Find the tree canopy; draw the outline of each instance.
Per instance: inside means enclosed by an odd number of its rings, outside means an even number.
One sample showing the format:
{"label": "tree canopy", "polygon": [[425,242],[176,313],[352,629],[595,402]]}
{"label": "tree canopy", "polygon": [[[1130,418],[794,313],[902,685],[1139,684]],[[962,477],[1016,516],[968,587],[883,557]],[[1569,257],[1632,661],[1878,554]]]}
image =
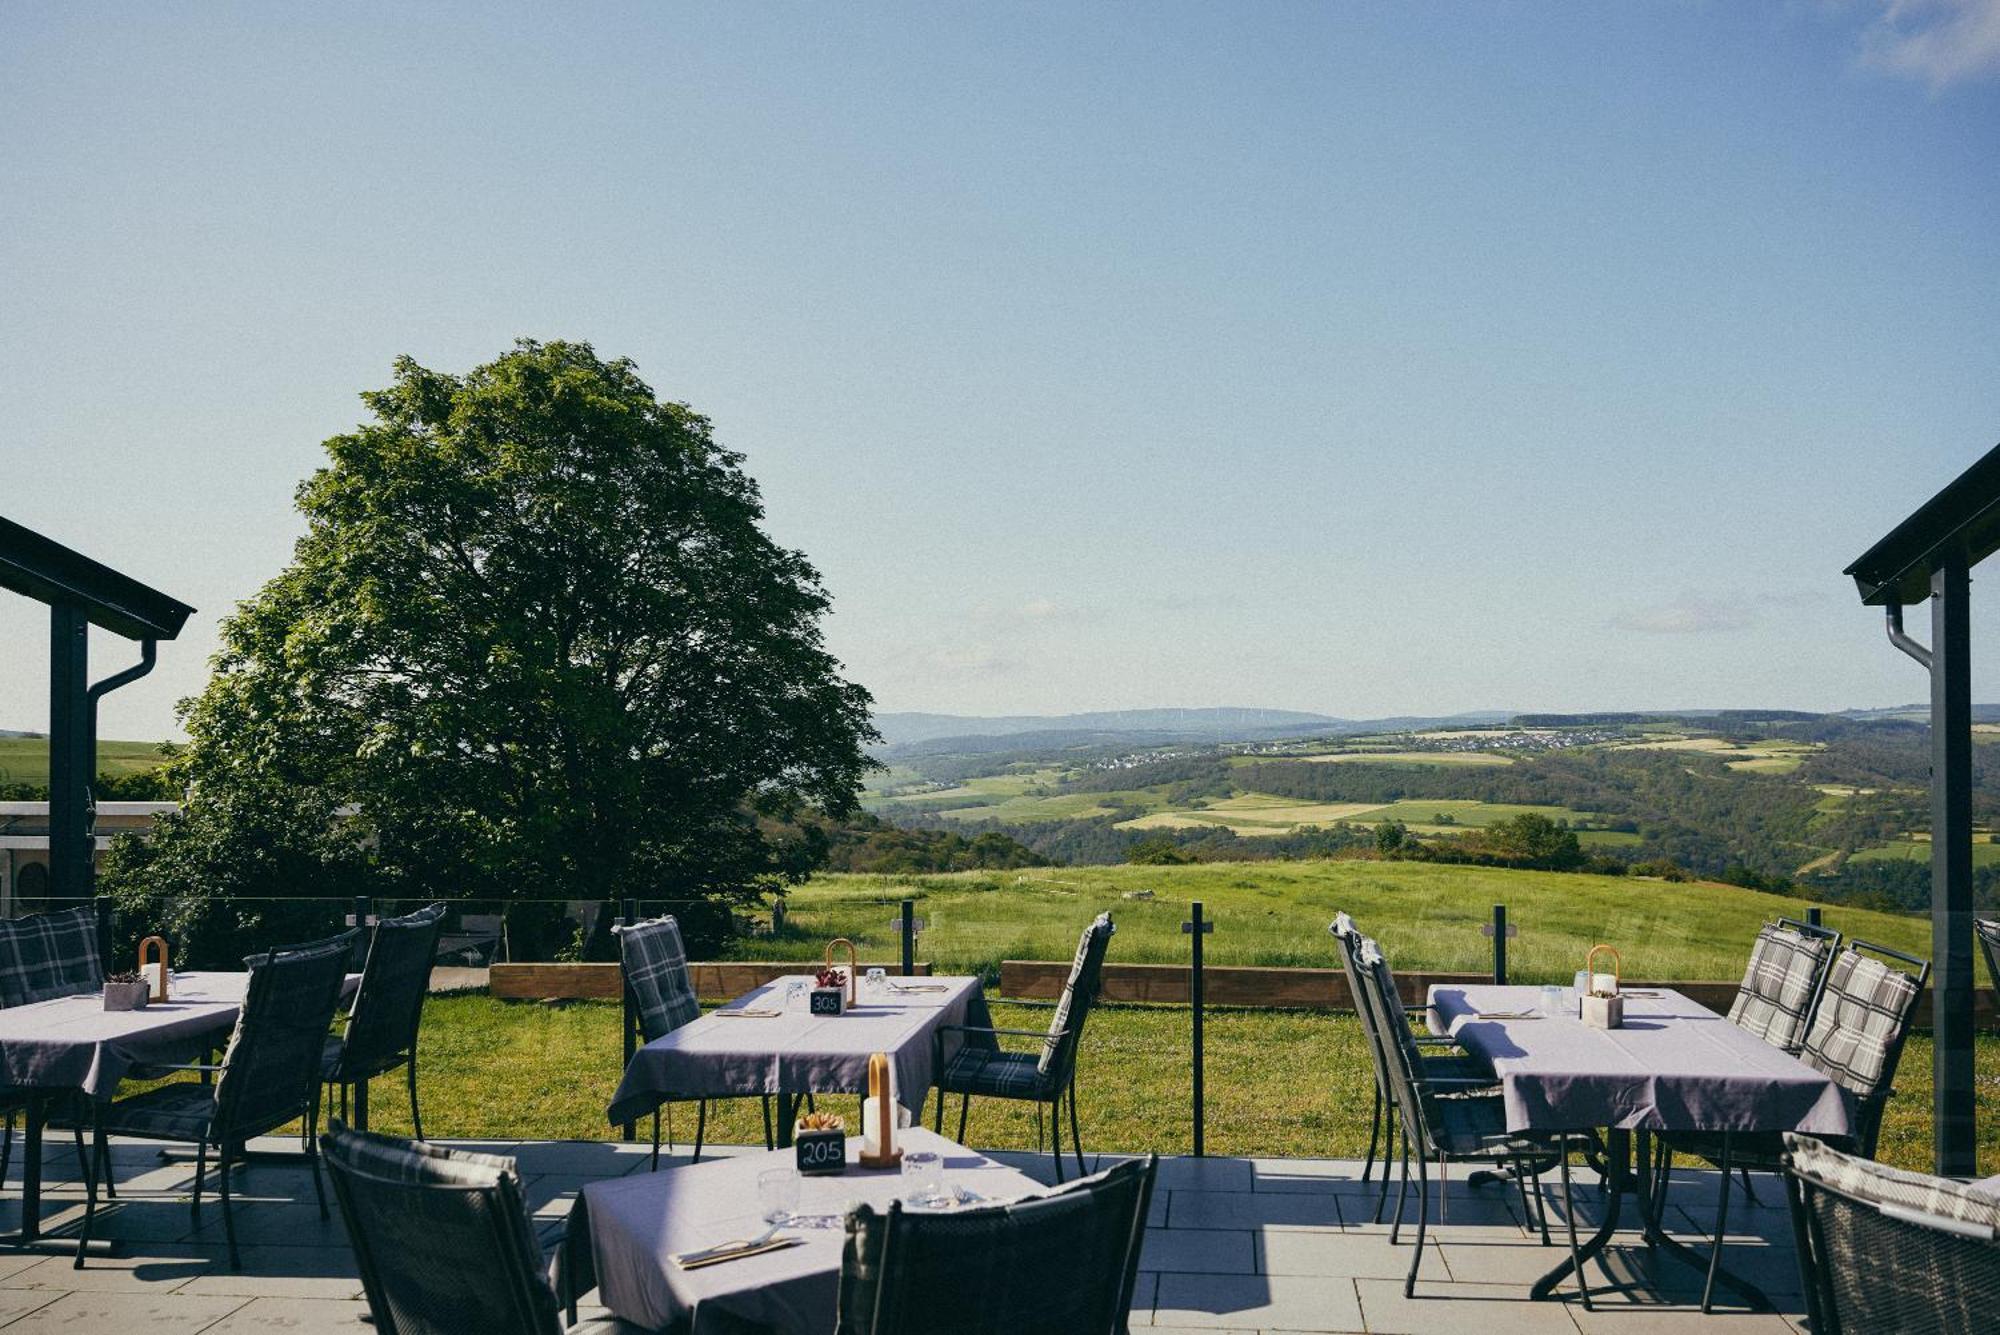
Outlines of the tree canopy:
{"label": "tree canopy", "polygon": [[226,620],[207,689],[181,706],[190,742],[175,763],[193,798],[147,845],[128,844],[114,857],[106,885],[190,933],[218,895],[345,894],[362,885],[388,895],[493,899],[742,898],[811,870],[825,837],[792,817],[808,805],[837,816],[851,810],[868,758],[870,698],[824,648],[820,623],[831,602],[809,560],[768,537],[757,485],[688,405],[659,400],[627,360],[602,360],[588,344],[523,342],[491,363],[455,376],[400,359],[389,387],[362,395],[373,420],[325,442],[328,462],[297,489],[306,527],[289,566]]}

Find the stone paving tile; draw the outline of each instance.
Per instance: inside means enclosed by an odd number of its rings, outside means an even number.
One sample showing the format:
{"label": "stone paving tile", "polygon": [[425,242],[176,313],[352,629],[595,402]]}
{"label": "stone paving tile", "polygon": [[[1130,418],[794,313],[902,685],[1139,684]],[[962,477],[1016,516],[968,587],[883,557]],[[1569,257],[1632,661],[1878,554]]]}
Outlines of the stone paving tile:
{"label": "stone paving tile", "polygon": [[270,1246],[242,1246],[242,1270],[230,1269],[225,1255],[218,1253],[216,1263],[205,1273],[184,1284],[179,1292],[190,1294],[313,1299],[358,1299],[364,1296],[352,1252],[345,1248]]}
{"label": "stone paving tile", "polygon": [[[1374,1277],[1400,1279],[1408,1270],[1413,1250],[1412,1241],[1392,1247],[1386,1236],[1287,1229],[1264,1229],[1256,1234],[1259,1273],[1337,1278]],[[1447,1274],[1439,1248],[1429,1243],[1423,1270],[1435,1274]]]}
{"label": "stone paving tile", "polygon": [[1273,1276],[1194,1275],[1162,1273],[1154,1301],[1153,1324],[1214,1329],[1250,1328],[1329,1332],[1359,1332],[1365,1330],[1353,1280],[1316,1277]]}
{"label": "stone paving tile", "polygon": [[1534,1302],[1519,1287],[1430,1282],[1420,1278],[1414,1298],[1405,1298],[1401,1280],[1359,1279],[1354,1281],[1370,1335],[1465,1335],[1470,1330],[1482,1335],[1577,1335],[1577,1328],[1563,1301]]}
{"label": "stone paving tile", "polygon": [[38,1288],[90,1292],[171,1293],[210,1270],[215,1258],[202,1249],[176,1244],[148,1244],[139,1253],[102,1255],[94,1252],[86,1258],[83,1269],[75,1268],[73,1255],[50,1255],[0,1281],[8,1288]]}
{"label": "stone paving tile", "polygon": [[1234,1191],[1247,1192],[1253,1189],[1254,1175],[1250,1161],[1235,1159],[1177,1157],[1160,1160],[1155,1189],[1201,1191]]}
{"label": "stone paving tile", "polygon": [[1783,1315],[1719,1310],[1705,1317],[1696,1305],[1674,1307],[1636,1304],[1610,1305],[1594,1302],[1591,1312],[1576,1308],[1571,1313],[1584,1335],[1790,1335],[1794,1328]]}
{"label": "stone paving tile", "polygon": [[202,1335],[365,1335],[371,1328],[367,1321],[366,1302],[264,1297],[252,1299],[206,1330]]}
{"label": "stone paving tile", "polygon": [[6,1326],[7,1335],[38,1335],[42,1332],[61,1332],[65,1335],[79,1335],[83,1332],[129,1332],[133,1335],[198,1335],[243,1305],[242,1298],[195,1298],[155,1291],[139,1293],[66,1293]]}
{"label": "stone paving tile", "polygon": [[1149,1232],[1143,1242],[1139,1268],[1144,1271],[1252,1274],[1257,1272],[1254,1241],[1251,1232],[1204,1229],[1167,1229]]}
{"label": "stone paving tile", "polygon": [[1250,1229],[1264,1227],[1303,1227],[1334,1229],[1342,1227],[1342,1202],[1332,1194],[1253,1193],[1246,1191],[1177,1191],[1172,1192],[1167,1219],[1169,1229]]}
{"label": "stone paving tile", "polygon": [[54,1302],[62,1295],[56,1290],[0,1289],[0,1325]]}

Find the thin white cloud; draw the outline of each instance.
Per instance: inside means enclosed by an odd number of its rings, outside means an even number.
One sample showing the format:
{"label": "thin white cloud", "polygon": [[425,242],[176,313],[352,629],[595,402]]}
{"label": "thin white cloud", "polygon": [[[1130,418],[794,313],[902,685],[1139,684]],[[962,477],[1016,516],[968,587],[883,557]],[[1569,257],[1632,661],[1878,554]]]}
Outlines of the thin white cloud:
{"label": "thin white cloud", "polygon": [[1924,81],[1934,90],[2000,73],[2000,0],[1881,0],[1881,14],[1862,32],[1862,59],[1872,66]]}
{"label": "thin white cloud", "polygon": [[979,641],[937,647],[924,656],[931,667],[952,673],[968,676],[986,676],[999,675],[1012,671],[1016,664],[997,651],[992,645]]}
{"label": "thin white cloud", "polygon": [[1674,601],[1654,607],[1636,610],[1614,620],[1613,625],[1618,629],[1643,633],[1687,635],[1733,632],[1747,628],[1754,620],[1749,610],[1738,603],[1725,602],[1684,594]]}

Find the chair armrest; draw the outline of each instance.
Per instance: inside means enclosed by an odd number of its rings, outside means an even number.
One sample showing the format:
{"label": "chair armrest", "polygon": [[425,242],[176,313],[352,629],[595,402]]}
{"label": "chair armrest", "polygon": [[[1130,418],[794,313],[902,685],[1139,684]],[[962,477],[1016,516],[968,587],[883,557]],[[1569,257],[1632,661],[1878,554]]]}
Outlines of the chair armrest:
{"label": "chair armrest", "polygon": [[220,1073],[226,1069],[226,1063],[142,1063],[146,1068],[154,1070],[197,1071]]}
{"label": "chair armrest", "polygon": [[1067,1029],[1052,1031],[1045,1030],[957,1025],[940,1025],[935,1032],[940,1033],[950,1031],[954,1032],[1046,1038],[1067,1036]]}

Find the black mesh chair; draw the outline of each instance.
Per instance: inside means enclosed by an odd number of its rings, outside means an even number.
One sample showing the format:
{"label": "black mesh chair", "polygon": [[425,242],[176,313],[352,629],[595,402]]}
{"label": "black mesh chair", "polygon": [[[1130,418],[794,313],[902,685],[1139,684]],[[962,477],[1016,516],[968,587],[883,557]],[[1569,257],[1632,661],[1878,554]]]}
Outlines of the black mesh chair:
{"label": "black mesh chair", "polygon": [[863,1204],[850,1211],[839,1285],[837,1335],[1125,1335],[1156,1166],[1152,1156],[1126,1162],[1043,1195],[1015,1202],[947,1212],[907,1211],[896,1201],[882,1211]]}
{"label": "black mesh chair", "polygon": [[[176,1082],[160,1085],[125,1100],[90,1105],[91,1123],[100,1163],[108,1164],[108,1135],[197,1144],[198,1152],[192,1211],[198,1222],[209,1146],[217,1149],[219,1190],[232,1269],[240,1267],[230,1196],[229,1165],[243,1158],[246,1141],[277,1130],[296,1119],[316,1120],[321,1051],[343,989],[348,962],[360,935],[355,929],[325,941],[249,959],[250,977],[236,1024],[220,1064],[186,1064],[156,1069],[200,1071],[213,1076],[213,1083]],[[96,1174],[86,1174],[86,1210],[75,1265],[82,1268],[96,1210]],[[326,1218],[326,1204],[318,1166],[317,1137],[312,1137],[307,1152],[322,1216]]]}
{"label": "black mesh chair", "polygon": [[[1084,1026],[1100,990],[1102,965],[1114,928],[1109,912],[1104,912],[1084,930],[1048,1031],[953,1025],[940,1026],[933,1036],[933,1068],[937,1073],[935,1128],[941,1135],[944,1097],[951,1092],[962,1095],[957,1139],[964,1140],[970,1099],[973,1094],[1035,1102],[1039,1129],[1041,1106],[1049,1107],[1051,1145],[1057,1182],[1064,1176],[1060,1140],[1062,1104],[1067,1097],[1074,1155],[1079,1173],[1086,1171],[1078,1126],[1075,1086],[1076,1056]],[[1039,1038],[1042,1042],[1036,1053],[1008,1052],[998,1046],[1000,1036]],[[943,1056],[946,1033],[962,1035],[962,1044],[948,1060]]]}
{"label": "black mesh chair", "polygon": [[[514,1160],[350,1130],[336,1119],[330,1123],[323,1148],[378,1335],[563,1335],[559,1303],[545,1271]],[[598,1319],[570,1328],[574,1335],[639,1335],[638,1328],[612,1319]]]}
{"label": "black mesh chair", "polygon": [[[1854,1135],[1838,1139],[1839,1147],[1872,1159],[1897,1066],[1931,967],[1926,960],[1856,939],[1835,956],[1799,1059],[1835,1082],[1845,1093]],[[1702,1298],[1702,1312],[1710,1312],[1726,1231],[1732,1170],[1781,1172],[1784,1143],[1779,1133],[1667,1132],[1659,1135],[1653,1194],[1655,1227],[1663,1220],[1674,1154],[1683,1152],[1704,1159],[1721,1170],[1715,1226]],[[1908,971],[1861,952],[1866,951],[1912,967]]]}
{"label": "black mesh chair", "polygon": [[417,1046],[421,1017],[446,906],[439,902],[409,915],[381,920],[374,928],[365,964],[343,1034],[325,1040],[320,1071],[322,1082],[338,1091],[341,1114],[345,1117],[352,1090],[355,1126],[367,1130],[368,1082],[374,1077],[405,1066],[415,1136],[422,1140],[423,1131],[417,1093]]}
{"label": "black mesh chair", "polygon": [[[1391,1242],[1397,1245],[1410,1184],[1409,1172],[1412,1159],[1418,1165],[1416,1242],[1405,1284],[1405,1297],[1414,1296],[1429,1219],[1428,1165],[1440,1167],[1440,1212],[1446,1185],[1442,1171],[1449,1163],[1476,1163],[1511,1172],[1521,1187],[1526,1207],[1525,1179],[1535,1179],[1534,1208],[1545,1244],[1549,1235],[1539,1182],[1540,1173],[1559,1166],[1563,1186],[1564,1212],[1580,1296],[1586,1309],[1591,1305],[1580,1262],[1569,1160],[1571,1147],[1586,1151],[1594,1147],[1588,1132],[1533,1134],[1508,1132],[1502,1100],[1496,1097],[1461,1097],[1473,1083],[1431,1075],[1414,1040],[1388,967],[1374,941],[1363,937],[1355,956],[1364,982],[1364,997],[1389,1057],[1390,1085],[1401,1119],[1405,1150]],[[1490,1073],[1480,1083],[1491,1085]]]}
{"label": "black mesh chair", "polygon": [[[627,1010],[642,1042],[650,1043],[696,1020],[702,1012],[692,983],[682,937],[675,917],[668,915],[656,919],[617,927]],[[708,1099],[698,1099],[697,1128],[691,1161],[699,1163],[703,1153]],[[651,1168],[657,1171],[661,1141],[661,1106],[653,1111]],[[769,1095],[761,1097],[766,1148],[774,1148],[772,1112]],[[670,1123],[668,1141],[670,1150],[672,1142]]]}
{"label": "black mesh chair", "polygon": [[[1351,999],[1366,1041],[1375,1082],[1370,1141],[1362,1181],[1370,1180],[1380,1141],[1384,1171],[1374,1218],[1379,1222],[1386,1203],[1395,1142],[1395,1098],[1389,1082],[1387,1053],[1374,1023],[1374,1009],[1364,1002],[1364,990],[1367,986],[1355,958],[1363,938],[1350,916],[1342,911],[1330,925],[1349,984]],[[1418,1045],[1426,1075],[1465,1090],[1496,1089],[1490,1067],[1477,1056],[1463,1052],[1455,1039],[1444,1036],[1411,1033],[1411,1040]]]}
{"label": "black mesh chair", "polygon": [[1828,972],[1839,948],[1841,936],[1839,932],[1782,917],[1758,930],[1743,978],[1727,1017],[1733,1023],[1787,1053],[1797,1054],[1803,1046]]}
{"label": "black mesh chair", "polygon": [[1904,1335],[1948,1335],[1993,1328],[2000,1309],[2000,1199],[1950,1180],[1898,1170],[1835,1150],[1814,1138],[1786,1134],[1783,1161],[1789,1205],[1811,1328],[1817,1335],[1864,1335],[1892,1331]]}

